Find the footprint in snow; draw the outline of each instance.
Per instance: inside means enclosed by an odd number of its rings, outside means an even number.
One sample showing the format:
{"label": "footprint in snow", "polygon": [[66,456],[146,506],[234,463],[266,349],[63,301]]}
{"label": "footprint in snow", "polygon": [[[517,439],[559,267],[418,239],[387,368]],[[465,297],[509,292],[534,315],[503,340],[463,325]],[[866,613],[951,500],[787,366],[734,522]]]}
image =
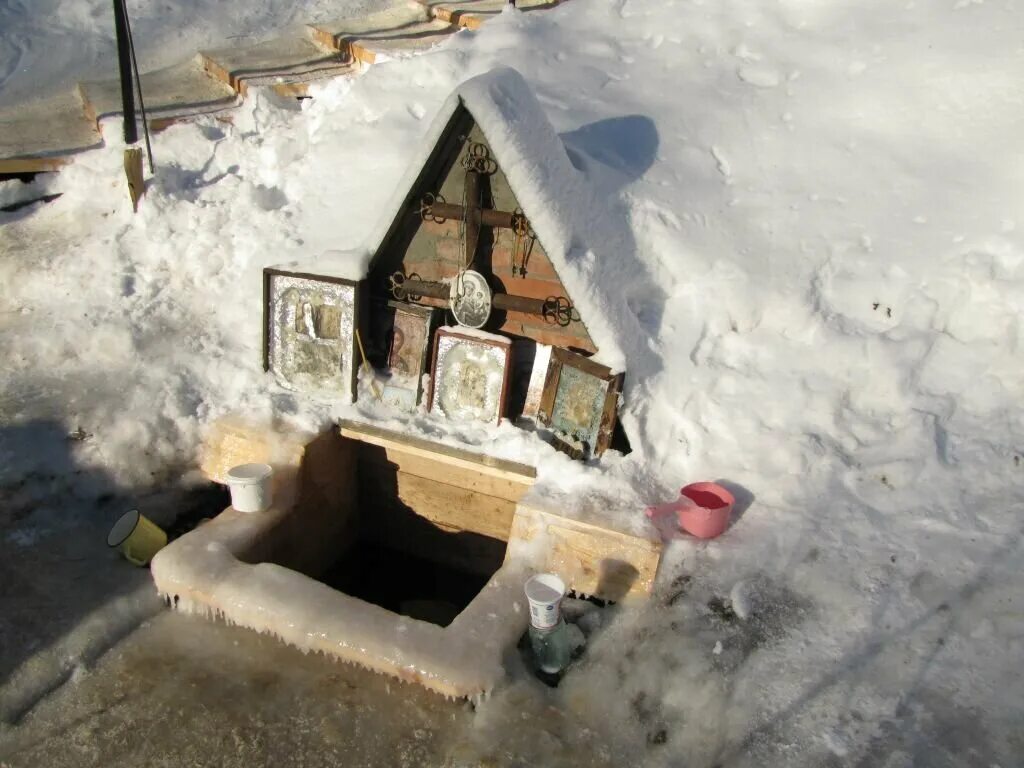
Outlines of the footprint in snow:
{"label": "footprint in snow", "polygon": [[721,149],[715,145],[712,145],[710,149],[711,154],[716,163],[717,168],[721,175],[727,179],[731,178],[731,166]]}
{"label": "footprint in snow", "polygon": [[740,79],[746,83],[759,88],[773,88],[779,85],[781,78],[779,72],[769,67],[755,66],[745,66],[738,69],[737,74]]}

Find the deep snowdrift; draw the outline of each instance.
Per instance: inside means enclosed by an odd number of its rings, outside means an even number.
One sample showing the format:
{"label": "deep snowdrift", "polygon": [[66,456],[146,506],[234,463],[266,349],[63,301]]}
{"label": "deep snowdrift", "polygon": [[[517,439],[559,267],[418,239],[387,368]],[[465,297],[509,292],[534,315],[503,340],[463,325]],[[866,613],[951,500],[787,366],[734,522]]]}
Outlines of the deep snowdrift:
{"label": "deep snowdrift", "polygon": [[[254,98],[228,124],[211,119],[172,128],[156,139],[158,173],[137,216],[130,212],[116,148],[85,155],[51,184],[65,195],[52,204],[3,216],[4,421],[53,416],[96,435],[76,455],[128,485],[189,461],[205,422],[236,409],[313,424],[352,411],[538,464],[542,483],[571,502],[599,492],[639,526],[643,503],[667,499],[686,481],[721,478],[745,487],[750,507],[724,538],[707,544],[673,542],[653,605],[615,621],[594,639],[585,664],[553,695],[578,721],[658,763],[781,765],[1013,764],[1020,752],[1012,734],[1023,713],[1018,658],[1024,647],[1021,563],[1024,457],[1022,336],[1024,102],[1017,91],[1024,55],[1020,12],[994,3],[725,3],[577,0],[534,16],[510,13],[428,55],[374,67],[358,80],[328,83],[300,113]],[[582,468],[515,427],[464,427],[424,415],[406,420],[365,400],[353,408],[309,403],[277,388],[260,370],[260,269],[265,265],[359,246],[371,232],[437,109],[456,84],[500,63],[522,71],[594,193],[607,198],[624,257],[644,267],[613,288],[632,314],[612,320],[637,335],[626,352],[625,422],[634,452]],[[505,725],[524,711],[543,718],[543,700],[514,686],[496,695],[478,714],[480,743],[528,756],[546,743]],[[23,455],[0,471],[5,482],[32,468]],[[711,600],[731,598],[743,620]]]}

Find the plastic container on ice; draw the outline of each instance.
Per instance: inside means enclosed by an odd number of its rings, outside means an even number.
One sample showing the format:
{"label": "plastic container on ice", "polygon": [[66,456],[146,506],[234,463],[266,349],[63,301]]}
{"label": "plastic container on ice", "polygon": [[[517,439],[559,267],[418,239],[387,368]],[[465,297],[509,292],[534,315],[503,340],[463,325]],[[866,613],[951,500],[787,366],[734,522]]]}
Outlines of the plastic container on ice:
{"label": "plastic container on ice", "polygon": [[272,482],[273,470],[269,464],[251,463],[236,466],[230,469],[226,475],[231,494],[232,506],[236,511],[249,513],[265,511],[272,504]]}
{"label": "plastic container on ice", "polygon": [[570,645],[567,626],[561,616],[561,604],[566,592],[565,582],[555,574],[543,573],[532,577],[525,583],[525,591],[530,607],[530,626],[528,630],[530,643],[539,676],[548,684],[555,685],[570,661]]}
{"label": "plastic container on ice", "polygon": [[566,591],[566,586],[563,580],[554,574],[545,573],[532,576],[525,584],[525,593],[529,601],[531,625],[539,629],[548,629],[554,627],[560,619],[560,605]]}
{"label": "plastic container on ice", "polygon": [[681,504],[676,512],[680,527],[691,535],[704,539],[716,537],[725,531],[728,526],[735,502],[733,495],[725,488],[715,483],[707,482],[697,482],[681,488],[681,496],[692,503]]}

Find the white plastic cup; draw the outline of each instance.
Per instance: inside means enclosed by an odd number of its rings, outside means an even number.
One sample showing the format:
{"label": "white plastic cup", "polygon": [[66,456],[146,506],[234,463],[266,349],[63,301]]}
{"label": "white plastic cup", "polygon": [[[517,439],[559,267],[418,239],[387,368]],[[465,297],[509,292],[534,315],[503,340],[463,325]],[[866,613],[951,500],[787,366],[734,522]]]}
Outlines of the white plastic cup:
{"label": "white plastic cup", "polygon": [[258,463],[250,463],[233,467],[228,471],[226,476],[230,490],[232,506],[236,511],[249,513],[265,511],[272,504],[272,487],[271,483],[273,471],[271,465]]}
{"label": "white plastic cup", "polygon": [[525,584],[525,593],[530,605],[530,616],[532,626],[538,629],[549,629],[554,627],[558,624],[560,617],[560,604],[566,592],[565,582],[555,574],[543,573],[531,577]]}

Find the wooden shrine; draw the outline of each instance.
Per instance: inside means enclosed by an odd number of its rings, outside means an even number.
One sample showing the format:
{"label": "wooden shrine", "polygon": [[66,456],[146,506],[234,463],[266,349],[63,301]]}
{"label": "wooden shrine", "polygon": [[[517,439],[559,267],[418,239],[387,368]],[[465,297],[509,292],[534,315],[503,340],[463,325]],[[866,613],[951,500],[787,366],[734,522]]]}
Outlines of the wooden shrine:
{"label": "wooden shrine", "polygon": [[[458,97],[417,173],[407,175],[408,189],[400,197],[359,285],[325,269],[322,286],[315,285],[316,261],[290,277],[285,269],[267,269],[265,294],[265,365],[283,384],[302,391],[357,396],[356,374],[361,365],[375,372],[370,395],[406,412],[424,405],[450,418],[489,421],[526,416],[549,426],[555,445],[576,458],[601,455],[611,444],[623,376],[588,358],[599,351],[577,306],[531,217],[544,212],[529,210],[534,190],[515,188],[504,171],[502,153],[514,152],[505,144],[493,146],[464,100]],[[287,285],[290,292],[274,291],[275,284]]]}
{"label": "wooden shrine", "polygon": [[520,203],[509,184],[496,155],[466,108],[458,107],[379,248],[369,278],[372,293],[427,306],[449,308],[451,297],[450,283],[464,270],[470,269],[484,276],[494,292],[491,316],[483,327],[489,331],[585,353],[597,351],[579,314]]}
{"label": "wooden shrine", "polygon": [[[219,483],[235,465],[258,462],[274,467],[273,504],[259,513],[231,509],[167,545],[151,562],[156,588],[176,610],[222,616],[230,622],[452,696],[476,698],[497,686],[528,622],[523,585],[533,572],[556,572],[575,593],[614,602],[648,598],[655,582],[663,545],[652,526],[638,532],[621,509],[622,498],[593,489],[572,505],[536,468],[362,422],[342,420],[318,434],[304,434],[228,417],[214,424],[205,437],[201,470]],[[487,425],[522,417],[537,419],[558,448],[578,458],[598,457],[611,443],[624,377],[593,358],[624,359],[615,335],[596,313],[616,303],[566,258],[567,243],[592,237],[590,216],[560,200],[568,193],[587,195],[543,111],[518,73],[503,68],[466,81],[444,105],[415,164],[391,202],[375,241],[362,251],[329,255],[264,270],[264,366],[282,386],[303,394],[340,400],[371,399],[407,412],[428,410],[438,418]],[[588,314],[605,345],[602,351],[587,326]]]}

